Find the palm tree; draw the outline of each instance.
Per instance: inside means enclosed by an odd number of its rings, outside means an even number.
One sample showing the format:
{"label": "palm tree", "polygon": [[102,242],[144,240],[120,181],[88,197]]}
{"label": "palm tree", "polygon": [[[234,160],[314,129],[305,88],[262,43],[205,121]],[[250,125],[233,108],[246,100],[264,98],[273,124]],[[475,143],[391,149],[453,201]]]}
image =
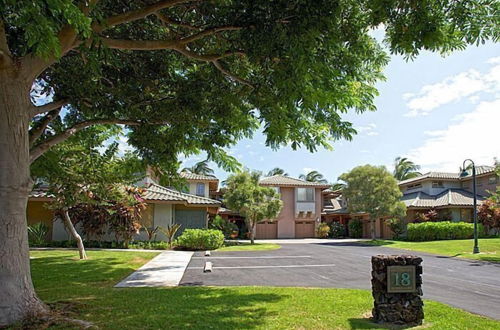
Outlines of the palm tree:
{"label": "palm tree", "polygon": [[346,184],[345,183],[337,182],[332,184],[330,189],[333,191],[336,191],[344,189],[346,186]]}
{"label": "palm tree", "polygon": [[280,175],[283,176],[289,176],[289,174],[285,172],[285,170],[281,168],[277,167],[275,167],[267,173],[268,178],[270,176]]}
{"label": "palm tree", "polygon": [[326,183],[328,182],[324,177],[322,174],[317,171],[314,170],[310,172],[304,175],[305,174],[302,174],[298,177],[301,179],[309,182]]}
{"label": "palm tree", "polygon": [[420,171],[419,173],[420,166],[411,161],[407,158],[403,157],[397,157],[394,162],[394,168],[393,175],[396,179],[400,181],[417,177],[421,175]]}
{"label": "palm tree", "polygon": [[213,169],[211,169],[208,165],[208,160],[206,160],[198,162],[191,167],[185,168],[182,169],[182,172],[189,172],[194,174],[207,175],[213,175],[214,173]]}

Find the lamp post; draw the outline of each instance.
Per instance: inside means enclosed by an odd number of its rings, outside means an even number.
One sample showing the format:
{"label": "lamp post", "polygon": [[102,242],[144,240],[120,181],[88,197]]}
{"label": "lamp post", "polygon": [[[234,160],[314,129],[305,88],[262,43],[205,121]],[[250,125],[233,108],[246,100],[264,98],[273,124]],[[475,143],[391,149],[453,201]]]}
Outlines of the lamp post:
{"label": "lamp post", "polygon": [[466,159],[463,163],[462,172],[461,171],[460,177],[465,177],[469,175],[465,165],[468,160],[471,163],[472,167],[472,174],[473,196],[473,211],[474,231],[474,242],[473,253],[475,254],[479,253],[478,241],[477,222],[477,206],[476,183],[476,171],[474,162],[470,159]]}

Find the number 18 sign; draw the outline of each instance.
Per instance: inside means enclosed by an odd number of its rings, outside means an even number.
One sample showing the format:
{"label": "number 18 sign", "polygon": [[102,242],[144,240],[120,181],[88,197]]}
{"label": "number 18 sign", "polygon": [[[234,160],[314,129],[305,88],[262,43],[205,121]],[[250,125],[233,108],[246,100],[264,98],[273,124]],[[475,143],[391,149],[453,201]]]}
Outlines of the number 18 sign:
{"label": "number 18 sign", "polygon": [[415,266],[387,266],[387,293],[410,293],[416,291],[416,285],[415,281],[416,277],[415,270]]}

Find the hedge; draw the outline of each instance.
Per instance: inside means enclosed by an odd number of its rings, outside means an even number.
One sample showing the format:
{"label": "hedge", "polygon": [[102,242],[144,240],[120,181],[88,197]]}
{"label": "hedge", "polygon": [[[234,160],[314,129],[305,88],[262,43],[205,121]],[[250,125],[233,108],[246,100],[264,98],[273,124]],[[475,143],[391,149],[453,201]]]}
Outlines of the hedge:
{"label": "hedge", "polygon": [[[442,222],[435,222],[413,223],[408,224],[407,229],[407,241],[427,241],[438,240],[461,239],[465,239],[472,238],[474,232],[473,230],[474,226],[472,223],[444,221]],[[484,229],[482,225],[478,223],[478,232],[481,237],[484,233]]]}
{"label": "hedge", "polygon": [[222,247],[224,243],[224,235],[221,230],[209,229],[186,229],[177,239],[174,245],[178,248],[182,249],[191,250],[213,250]]}

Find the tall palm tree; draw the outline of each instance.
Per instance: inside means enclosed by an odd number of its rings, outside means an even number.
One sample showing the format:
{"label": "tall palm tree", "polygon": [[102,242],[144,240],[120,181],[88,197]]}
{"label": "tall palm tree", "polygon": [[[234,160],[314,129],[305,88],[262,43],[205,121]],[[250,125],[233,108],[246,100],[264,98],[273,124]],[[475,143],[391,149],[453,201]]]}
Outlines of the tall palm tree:
{"label": "tall palm tree", "polygon": [[336,191],[344,189],[346,186],[346,184],[341,182],[337,182],[332,184],[330,189],[333,191]]}
{"label": "tall palm tree", "polygon": [[322,174],[317,171],[314,170],[310,172],[304,175],[305,174],[302,174],[298,177],[301,179],[309,182],[326,183],[328,182],[324,177]]}
{"label": "tall palm tree", "polygon": [[207,175],[213,175],[214,173],[213,169],[211,169],[208,165],[208,160],[206,160],[198,162],[191,167],[185,168],[182,169],[182,172],[189,172],[194,174]]}
{"label": "tall palm tree", "polygon": [[417,177],[421,175],[420,171],[419,173],[420,166],[411,161],[407,158],[403,157],[397,157],[394,162],[394,168],[393,175],[396,179],[400,181]]}
{"label": "tall palm tree", "polygon": [[289,176],[289,174],[285,172],[285,170],[281,168],[277,167],[275,167],[267,173],[267,176],[273,176],[278,175],[285,176]]}

